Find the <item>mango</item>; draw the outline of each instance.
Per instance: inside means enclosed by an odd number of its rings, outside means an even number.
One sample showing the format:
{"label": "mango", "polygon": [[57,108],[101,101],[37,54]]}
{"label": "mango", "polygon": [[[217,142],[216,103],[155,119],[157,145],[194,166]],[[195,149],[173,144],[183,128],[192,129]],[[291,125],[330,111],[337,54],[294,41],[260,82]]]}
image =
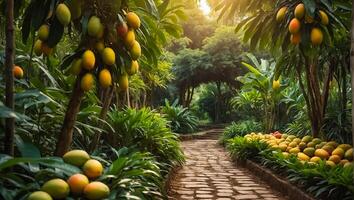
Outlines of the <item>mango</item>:
{"label": "mango", "polygon": [[294,13],[296,18],[298,19],[302,19],[305,15],[305,8],[304,4],[300,3],[302,4],[298,4],[295,8],[295,9]]}
{"label": "mango", "polygon": [[346,151],[344,156],[347,160],[352,161],[353,161],[353,148],[351,148]]}
{"label": "mango", "polygon": [[323,34],[321,30],[322,29],[317,28],[313,28],[311,31],[311,39],[312,45],[317,46],[321,45],[323,41]]}
{"label": "mango", "polygon": [[38,36],[41,41],[46,41],[48,39],[49,33],[49,26],[45,24],[41,26],[38,31]]}
{"label": "mango", "polygon": [[297,34],[300,30],[301,26],[301,22],[296,18],[295,18],[291,20],[289,24],[289,32],[292,34]]}
{"label": "mango", "polygon": [[91,73],[87,73],[82,77],[81,82],[81,88],[84,92],[88,92],[89,91],[93,88],[95,80],[94,82],[94,77]]}
{"label": "mango", "polygon": [[101,87],[103,88],[107,88],[112,85],[112,79],[111,74],[108,69],[104,69],[100,71],[99,76],[99,82]]}
{"label": "mango", "polygon": [[59,21],[63,26],[66,26],[70,23],[71,19],[71,13],[69,9],[64,3],[61,3],[57,6],[56,11],[56,16]]}
{"label": "mango", "polygon": [[314,157],[315,149],[312,147],[308,147],[306,148],[305,148],[303,152],[308,156],[312,157],[313,155]]}
{"label": "mango", "polygon": [[337,155],[341,158],[343,158],[345,153],[345,151],[344,150],[340,148],[336,148],[332,153],[332,155]]}
{"label": "mango", "polygon": [[326,150],[329,154],[333,154],[332,153],[334,149],[331,145],[327,145],[327,144],[323,146],[322,149]]}
{"label": "mango", "polygon": [[336,164],[340,163],[341,159],[341,157],[337,155],[333,155],[331,156],[330,156],[328,160],[334,162]]}
{"label": "mango", "polygon": [[298,45],[301,41],[301,34],[297,33],[298,34],[292,34],[290,38],[290,40],[291,44],[296,45]]}
{"label": "mango", "polygon": [[135,41],[132,46],[130,50],[130,52],[132,60],[136,60],[140,58],[141,54],[141,49],[140,44],[136,41]]}
{"label": "mango", "polygon": [[322,159],[328,159],[329,158],[329,154],[326,150],[322,149],[319,149],[315,150],[315,156],[320,157]]}
{"label": "mango", "polygon": [[71,74],[75,75],[79,75],[81,71],[82,67],[82,60],[80,57],[79,59],[75,59],[72,63],[70,70]]}
{"label": "mango", "polygon": [[133,30],[129,30],[126,35],[124,39],[124,41],[125,45],[129,48],[131,48],[132,44],[133,45],[135,41],[135,34]]}
{"label": "mango", "polygon": [[337,146],[339,147],[337,148],[341,148],[345,151],[346,151],[352,148],[352,146],[348,144],[341,144]]}
{"label": "mango", "polygon": [[128,77],[125,73],[124,75],[119,76],[118,80],[119,86],[120,91],[126,91],[128,89],[129,85]]}
{"label": "mango", "polygon": [[297,147],[290,149],[289,153],[294,154],[298,154],[300,151],[301,150]]}
{"label": "mango", "polygon": [[284,7],[280,8],[277,13],[276,18],[276,20],[278,23],[284,20],[286,13],[288,9],[285,5]]}
{"label": "mango", "polygon": [[52,200],[52,198],[48,193],[41,191],[37,191],[32,193],[28,196],[27,200]]}
{"label": "mango", "polygon": [[110,66],[115,64],[115,62],[116,56],[114,51],[113,50],[113,49],[106,47],[108,48],[105,48],[102,52],[102,59],[105,64]]}
{"label": "mango", "polygon": [[36,55],[39,56],[42,54],[42,41],[40,40],[36,40],[34,44],[33,50]]}
{"label": "mango", "polygon": [[64,162],[69,164],[74,165],[78,167],[81,167],[86,161],[90,159],[90,157],[88,153],[86,151],[82,150],[72,150],[64,154],[63,158]]}
{"label": "mango", "polygon": [[315,156],[311,158],[310,161],[310,162],[319,163],[322,159],[319,157]]}
{"label": "mango", "polygon": [[103,167],[101,163],[99,161],[92,159],[90,159],[84,164],[82,168],[84,173],[88,178],[92,179],[97,178],[102,175],[103,171]]}
{"label": "mango", "polygon": [[23,78],[24,73],[21,67],[17,66],[14,66],[13,69],[13,74],[15,78],[19,79]]}
{"label": "mango", "polygon": [[89,20],[87,26],[88,35],[94,37],[99,37],[100,32],[102,32],[103,26],[101,23],[101,20],[96,16],[91,16]]}
{"label": "mango", "polygon": [[95,57],[94,53],[90,50],[87,50],[83,53],[82,58],[82,67],[87,70],[91,70],[94,69],[96,60]]}
{"label": "mango", "polygon": [[278,80],[273,80],[272,87],[273,90],[277,90],[280,89],[280,81]]}
{"label": "mango", "polygon": [[47,193],[52,197],[55,199],[63,199],[67,197],[69,195],[70,191],[69,185],[63,180],[61,179],[54,179],[47,181],[41,188],[41,190]]}
{"label": "mango", "polygon": [[83,192],[85,187],[89,184],[89,180],[85,175],[81,174],[75,174],[71,176],[70,176],[67,182],[70,188],[71,193],[75,195],[81,195]]}
{"label": "mango", "polygon": [[84,195],[87,199],[91,200],[95,200],[104,199],[108,197],[110,192],[110,190],[108,186],[101,182],[95,181],[96,182],[92,182],[85,187],[84,190]]}
{"label": "mango", "polygon": [[137,14],[136,14],[133,12],[129,12],[128,14],[127,12],[126,18],[128,26],[134,29],[138,29],[140,27],[141,23],[140,19]]}
{"label": "mango", "polygon": [[309,161],[310,159],[310,157],[305,154],[301,152],[300,151],[297,155],[298,159],[304,161]]}
{"label": "mango", "polygon": [[320,10],[319,13],[321,21],[321,25],[322,24],[326,26],[329,24],[329,19],[327,14],[322,10]]}

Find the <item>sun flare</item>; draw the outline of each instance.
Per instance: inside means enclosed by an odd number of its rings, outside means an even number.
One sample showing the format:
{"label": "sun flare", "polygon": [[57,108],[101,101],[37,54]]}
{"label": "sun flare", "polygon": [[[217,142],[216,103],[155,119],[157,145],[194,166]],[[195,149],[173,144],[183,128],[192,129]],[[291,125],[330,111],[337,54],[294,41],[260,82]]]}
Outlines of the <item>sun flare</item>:
{"label": "sun flare", "polygon": [[211,9],[209,3],[208,4],[207,0],[201,0],[199,4],[199,7],[201,11],[202,11],[204,15],[209,15],[211,11]]}

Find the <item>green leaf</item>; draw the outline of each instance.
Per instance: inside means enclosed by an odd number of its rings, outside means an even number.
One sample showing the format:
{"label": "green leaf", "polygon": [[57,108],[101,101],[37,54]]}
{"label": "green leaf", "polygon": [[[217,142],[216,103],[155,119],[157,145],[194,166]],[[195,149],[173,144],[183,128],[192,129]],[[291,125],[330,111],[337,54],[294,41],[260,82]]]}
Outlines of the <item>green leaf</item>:
{"label": "green leaf", "polygon": [[52,24],[51,24],[48,38],[47,43],[49,47],[54,48],[60,41],[64,33],[64,27],[59,21],[56,17],[55,17]]}

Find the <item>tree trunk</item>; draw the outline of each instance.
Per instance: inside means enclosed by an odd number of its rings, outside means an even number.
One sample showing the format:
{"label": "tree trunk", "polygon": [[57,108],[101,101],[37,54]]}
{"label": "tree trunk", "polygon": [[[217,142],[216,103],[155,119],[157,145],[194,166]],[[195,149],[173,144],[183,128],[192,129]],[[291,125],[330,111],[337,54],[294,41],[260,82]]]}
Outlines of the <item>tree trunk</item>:
{"label": "tree trunk", "polygon": [[[15,51],[14,34],[14,0],[7,0],[6,17],[6,39],[5,62],[5,70],[6,92],[5,105],[12,110],[14,110],[14,80],[13,71]],[[7,155],[14,156],[14,136],[15,122],[15,118],[6,118],[5,130],[4,151]]]}
{"label": "tree trunk", "polygon": [[70,148],[72,141],[73,131],[74,127],[77,117],[77,112],[78,114],[80,108],[81,102],[84,96],[84,92],[81,88],[81,84],[80,86],[82,75],[80,75],[76,80],[68,107],[65,115],[64,122],[62,127],[61,134],[59,135],[56,147],[55,154],[57,156],[63,156]]}
{"label": "tree trunk", "polygon": [[[111,86],[108,90],[108,94],[104,99],[101,111],[99,116],[101,120],[105,120],[108,112],[114,95],[115,87],[116,86]],[[101,135],[101,132],[96,132],[96,133],[90,145],[90,152],[94,151],[99,143]],[[103,127],[103,123],[99,122],[98,127],[101,128]]]}
{"label": "tree trunk", "polygon": [[[352,20],[351,37],[351,44],[350,61],[351,70],[352,86],[352,91],[354,91],[354,13],[352,13]],[[354,146],[354,103],[352,103],[352,136],[352,140]],[[352,2],[352,11],[354,11],[354,0]],[[354,92],[352,92],[352,102],[354,99]],[[353,176],[353,182],[354,180],[354,174]]]}
{"label": "tree trunk", "polygon": [[[351,42],[350,59],[350,65],[352,80],[352,91],[354,91],[354,14],[352,13],[352,23],[351,38]],[[354,146],[354,103],[352,103],[352,136],[353,144]],[[352,11],[354,10],[354,0],[352,2]],[[354,92],[352,92],[352,102],[354,101]],[[354,182],[354,173],[353,175],[353,184]]]}

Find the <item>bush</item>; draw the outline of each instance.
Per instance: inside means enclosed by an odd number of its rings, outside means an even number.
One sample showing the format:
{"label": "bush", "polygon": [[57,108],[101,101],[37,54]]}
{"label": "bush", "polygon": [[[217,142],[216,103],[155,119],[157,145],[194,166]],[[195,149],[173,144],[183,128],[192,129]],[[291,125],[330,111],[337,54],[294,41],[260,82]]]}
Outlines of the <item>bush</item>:
{"label": "bush", "polygon": [[135,109],[126,109],[122,111],[113,111],[108,114],[110,123],[114,131],[110,131],[107,141],[114,147],[129,147],[133,146],[143,152],[149,152],[156,157],[157,160],[168,166],[182,164],[184,161],[184,157],[179,143],[178,136],[172,132],[168,126],[168,122],[158,113],[147,108],[144,108],[139,110]]}
{"label": "bush", "polygon": [[167,100],[165,102],[165,106],[161,106],[161,113],[162,111],[164,117],[170,122],[170,126],[173,132],[180,133],[188,133],[195,132],[197,129],[198,121],[197,117],[193,115],[189,109],[177,105],[178,102],[176,100],[171,106]]}
{"label": "bush", "polygon": [[228,140],[237,136],[244,136],[249,133],[253,131],[258,132],[262,131],[262,124],[252,120],[245,120],[247,121],[234,122],[229,126],[225,128],[225,130],[219,141],[222,145],[225,145],[227,141]]}
{"label": "bush", "polygon": [[268,145],[265,143],[258,140],[249,140],[243,137],[238,136],[232,139],[228,140],[227,148],[230,152],[233,159],[242,160],[244,160],[258,156],[260,152],[267,149]]}
{"label": "bush", "polygon": [[[138,152],[132,148],[124,148],[120,149],[110,149],[107,154],[102,157],[95,156],[91,157],[100,161],[106,168],[104,173],[98,180],[108,185],[111,191],[109,199],[161,199],[165,197],[163,185],[163,177],[157,162],[151,154]],[[65,163],[60,157],[50,157],[14,158],[4,155],[0,155],[0,199],[8,200],[19,199],[26,199],[29,193],[40,190],[40,186],[45,182],[54,178],[60,178],[66,181],[72,174],[83,173],[78,167]],[[10,167],[12,170],[8,170]]]}

